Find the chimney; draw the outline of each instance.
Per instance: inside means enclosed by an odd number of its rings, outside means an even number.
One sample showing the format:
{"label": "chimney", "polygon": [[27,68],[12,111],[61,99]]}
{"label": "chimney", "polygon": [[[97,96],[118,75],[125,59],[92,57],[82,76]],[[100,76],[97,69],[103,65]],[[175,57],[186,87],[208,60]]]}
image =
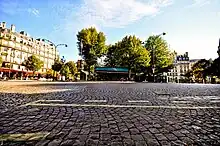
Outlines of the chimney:
{"label": "chimney", "polygon": [[15,25],[12,24],[11,27],[11,32],[15,32]]}
{"label": "chimney", "polygon": [[187,58],[188,56],[188,52],[185,52],[186,56]]}
{"label": "chimney", "polygon": [[20,31],[20,34],[24,35],[26,33],[24,31]]}
{"label": "chimney", "polygon": [[1,22],[1,26],[2,28],[6,28],[6,22]]}

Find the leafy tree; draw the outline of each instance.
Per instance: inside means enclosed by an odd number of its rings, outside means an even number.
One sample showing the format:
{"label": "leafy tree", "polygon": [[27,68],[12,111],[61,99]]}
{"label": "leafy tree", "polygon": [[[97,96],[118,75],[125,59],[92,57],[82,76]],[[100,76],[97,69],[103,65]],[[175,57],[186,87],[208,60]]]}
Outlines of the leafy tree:
{"label": "leafy tree", "polygon": [[213,61],[213,62],[211,66],[211,71],[213,76],[215,76],[220,77],[220,57],[219,57],[217,58]]}
{"label": "leafy tree", "polygon": [[53,70],[52,69],[48,69],[46,73],[46,78],[52,78],[53,76]]}
{"label": "leafy tree", "polygon": [[106,62],[108,66],[112,66],[113,67],[117,66],[124,67],[128,67],[129,69],[129,77],[130,79],[131,71],[136,72],[141,72],[140,68],[144,67],[148,67],[149,65],[150,60],[149,53],[143,46],[140,39],[135,36],[126,36],[120,41],[114,45],[112,45],[108,46],[108,51],[106,57]]}
{"label": "leafy tree", "polygon": [[28,59],[23,62],[23,65],[29,70],[33,71],[33,74],[37,71],[41,69],[43,66],[44,62],[39,59],[39,58],[34,55],[33,55],[29,57],[28,58]]}
{"label": "leafy tree", "polygon": [[57,61],[56,59],[53,65],[52,64],[52,69],[55,71],[59,72],[61,69],[63,65],[63,62],[61,60],[57,59]]}
{"label": "leafy tree", "polygon": [[74,62],[75,61],[70,61],[65,64],[66,65],[69,67],[69,70],[72,76],[75,76],[76,75],[78,71],[76,66]]}
{"label": "leafy tree", "polygon": [[1,68],[3,61],[3,59],[0,55],[0,66]]}
{"label": "leafy tree", "polygon": [[217,51],[218,55],[218,59],[217,57],[213,62],[211,66],[211,71],[213,76],[215,76],[220,77],[220,46],[219,46]]}
{"label": "leafy tree", "polygon": [[194,71],[190,70],[184,75],[187,79],[192,81],[193,76],[193,72]]}
{"label": "leafy tree", "polygon": [[213,74],[210,72],[212,72],[211,70],[212,60],[200,59],[202,60],[200,60],[193,65],[192,68],[193,76],[195,76],[196,80],[199,80],[197,81],[202,80],[205,84],[206,82],[206,78],[207,76]]}
{"label": "leafy tree", "polygon": [[65,78],[69,78],[69,76],[71,73],[70,69],[68,65],[63,65],[60,71],[60,74],[63,76],[65,76]]}
{"label": "leafy tree", "polygon": [[87,65],[88,65],[88,70],[90,75],[90,66],[91,66],[97,63],[97,58],[102,56],[106,51],[106,46],[105,44],[106,38],[103,32],[97,32],[96,28],[92,27],[88,28],[86,28],[81,30],[77,35],[78,43],[77,41],[78,47],[78,49],[80,53],[84,59]]}
{"label": "leafy tree", "polygon": [[155,73],[158,73],[163,72],[168,70],[168,69],[173,67],[172,65],[174,61],[175,55],[177,53],[170,51],[167,43],[163,38],[159,36],[153,36],[155,35],[151,36],[145,41],[145,47],[150,53],[151,58],[150,63],[150,68],[148,68],[148,71],[152,72],[152,68],[155,67]]}

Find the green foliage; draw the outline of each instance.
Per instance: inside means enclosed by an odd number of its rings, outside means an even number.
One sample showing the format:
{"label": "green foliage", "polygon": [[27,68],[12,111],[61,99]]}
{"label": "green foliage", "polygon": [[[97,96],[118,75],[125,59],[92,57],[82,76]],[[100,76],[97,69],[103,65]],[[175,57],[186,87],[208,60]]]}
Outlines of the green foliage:
{"label": "green foliage", "polygon": [[71,75],[70,69],[68,65],[63,65],[60,71],[60,73],[61,75],[67,77],[65,78],[69,78],[70,73]]}
{"label": "green foliage", "polygon": [[33,55],[29,57],[28,58],[28,59],[23,62],[23,65],[29,70],[33,71],[34,72],[40,70],[43,66],[44,62],[43,64],[43,61],[42,61],[34,55]]}
{"label": "green foliage", "polygon": [[53,70],[52,69],[48,69],[46,73],[46,77],[48,78],[52,78],[53,76]]}
{"label": "green foliage", "polygon": [[172,68],[172,66],[174,59],[176,53],[170,51],[167,43],[162,37],[158,36],[151,36],[146,40],[145,44],[145,48],[150,52],[151,59],[150,61],[151,69],[154,65],[155,69],[155,73],[156,72],[160,73],[158,72],[164,71],[164,69]]}
{"label": "green foliage", "polygon": [[213,76],[217,76],[220,77],[220,57],[219,57],[217,58],[213,61],[213,62],[211,66],[211,71]]}
{"label": "green foliage", "polygon": [[[106,48],[105,43],[106,39],[104,33],[102,32],[97,32],[96,28],[92,27],[88,28],[86,28],[81,30],[77,35],[78,43],[77,41],[78,47],[78,49],[80,53],[84,59],[87,65],[89,66],[93,65],[97,63],[97,58],[102,56],[106,51]],[[90,70],[89,71],[90,73]]]}
{"label": "green foliage", "polygon": [[108,66],[115,67],[113,66],[127,67],[135,72],[140,72],[140,68],[143,67],[148,67],[149,65],[150,60],[149,53],[142,45],[141,42],[141,40],[135,36],[126,36],[120,41],[114,45],[112,45],[108,46],[108,51],[106,57],[106,65]]}
{"label": "green foliage", "polygon": [[2,52],[1,55],[3,56],[7,56],[9,54],[6,52]]}
{"label": "green foliage", "polygon": [[69,70],[72,76],[74,76],[78,71],[76,66],[74,62],[75,61],[70,61],[65,64],[66,65],[69,67]]}
{"label": "green foliage", "polygon": [[219,57],[220,57],[220,47],[219,45],[217,52]]}
{"label": "green foliage", "polygon": [[212,60],[201,59],[192,66],[192,70],[190,71],[190,75],[193,76],[194,76],[195,80],[199,82],[202,81],[206,82],[206,78],[207,76],[212,74],[213,70],[212,69]]}
{"label": "green foliage", "polygon": [[57,59],[57,61],[56,59],[53,65],[52,64],[52,69],[55,71],[59,72],[61,69],[63,65],[63,62],[62,61]]}
{"label": "green foliage", "polygon": [[191,70],[189,70],[184,76],[189,79],[193,77],[193,71]]}
{"label": "green foliage", "polygon": [[1,68],[3,61],[3,59],[0,55],[0,66]]}

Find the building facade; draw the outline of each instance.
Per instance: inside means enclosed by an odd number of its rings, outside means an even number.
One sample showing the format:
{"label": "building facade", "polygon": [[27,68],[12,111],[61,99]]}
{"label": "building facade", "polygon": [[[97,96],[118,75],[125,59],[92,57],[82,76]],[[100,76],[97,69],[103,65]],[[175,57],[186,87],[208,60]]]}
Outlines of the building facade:
{"label": "building facade", "polygon": [[175,82],[177,83],[182,82],[186,79],[184,75],[189,71],[191,70],[193,65],[198,61],[201,59],[189,59],[188,52],[184,53],[186,54],[181,55],[177,55],[175,58],[174,64],[174,68],[170,70],[171,71],[167,73],[167,82]]}
{"label": "building facade", "polygon": [[0,55],[3,59],[3,63],[0,72],[5,72],[3,73],[11,72],[15,72],[17,73],[22,71],[23,72],[28,72],[24,66],[22,66],[22,64],[28,57],[32,55],[36,55],[38,58],[44,62],[44,66],[37,72],[39,73],[43,73],[50,69],[54,63],[55,58],[59,58],[59,52],[56,50],[54,45],[47,42],[45,42],[41,39],[35,39],[27,34],[25,31],[17,32],[15,30],[15,26],[13,25],[9,28],[6,27],[6,23],[1,21],[0,26]]}

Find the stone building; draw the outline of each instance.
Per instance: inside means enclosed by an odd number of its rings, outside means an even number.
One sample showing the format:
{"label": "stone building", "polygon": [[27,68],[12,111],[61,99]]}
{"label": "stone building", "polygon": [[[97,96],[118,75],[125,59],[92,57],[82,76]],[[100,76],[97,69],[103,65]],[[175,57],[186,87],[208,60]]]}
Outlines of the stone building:
{"label": "stone building", "polygon": [[184,75],[189,71],[190,71],[192,67],[196,62],[200,60],[201,59],[190,59],[188,53],[189,52],[185,52],[185,54],[181,55],[177,55],[174,62],[174,68],[170,70],[171,71],[167,73],[167,82],[183,82],[185,79]]}
{"label": "stone building", "polygon": [[59,58],[59,54],[57,50],[55,53],[55,49],[56,50],[54,45],[47,42],[45,42],[41,39],[35,39],[27,34],[25,31],[16,32],[15,27],[15,25],[11,25],[10,29],[6,27],[6,22],[1,22],[0,25],[0,54],[4,61],[1,68],[0,67],[0,72],[3,72],[8,75],[12,76],[13,74],[24,73],[33,73],[27,71],[23,65],[22,67],[22,62],[30,56],[35,55],[44,62],[44,64],[43,68],[38,71],[38,73],[42,73],[47,71],[47,70],[51,68],[54,63],[55,58]]}

